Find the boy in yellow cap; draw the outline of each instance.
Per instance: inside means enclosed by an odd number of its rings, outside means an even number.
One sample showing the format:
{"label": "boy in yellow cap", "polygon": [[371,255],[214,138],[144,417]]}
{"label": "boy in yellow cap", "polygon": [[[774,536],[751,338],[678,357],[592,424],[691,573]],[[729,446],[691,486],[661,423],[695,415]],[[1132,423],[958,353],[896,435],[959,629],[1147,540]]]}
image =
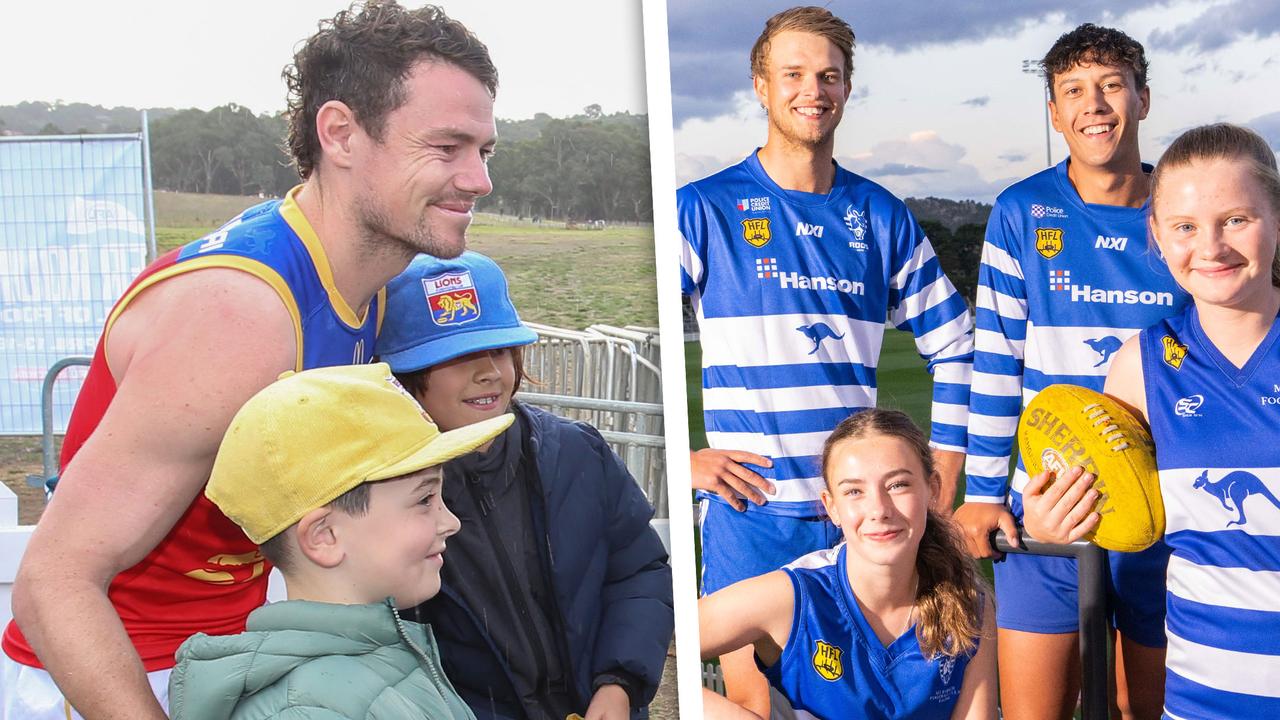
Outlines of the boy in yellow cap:
{"label": "boy in yellow cap", "polygon": [[219,450],[205,494],[260,547],[263,556],[283,572],[289,600],[261,607],[249,615],[246,632],[228,636],[194,635],[180,647],[170,683],[170,709],[173,719],[270,717],[290,707],[308,716],[474,718],[442,672],[430,627],[401,619],[396,609],[413,607],[438,593],[446,539],[458,531],[459,521],[442,502],[442,463],[480,447],[511,424],[510,414],[442,433],[382,363],[291,372],[250,399],[235,416]]}

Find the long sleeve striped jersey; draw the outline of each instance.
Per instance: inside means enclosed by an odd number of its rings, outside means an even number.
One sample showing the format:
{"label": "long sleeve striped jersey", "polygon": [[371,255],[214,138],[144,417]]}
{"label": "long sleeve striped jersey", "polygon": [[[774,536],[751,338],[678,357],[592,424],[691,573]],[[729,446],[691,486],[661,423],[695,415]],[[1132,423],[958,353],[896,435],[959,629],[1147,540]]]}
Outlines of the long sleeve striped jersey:
{"label": "long sleeve striped jersey", "polygon": [[973,341],[971,319],[967,305],[944,275],[929,242],[903,202],[878,185],[837,166],[832,192],[821,194],[784,190],[768,177],[754,153],[743,162],[678,190],[679,227],[683,237],[682,284],[696,311],[701,335],[704,416],[708,442],[712,448],[746,450],[770,457],[773,468],[749,467],[774,481],[779,491],[763,506],[748,505],[748,510],[788,516],[813,516],[819,512],[820,458],[823,442],[832,429],[851,412],[876,405],[876,371],[886,322],[914,334],[917,348],[933,376],[932,445],[961,452],[965,446]]}
{"label": "long sleeve striped jersey", "polygon": [[1008,494],[1014,514],[1021,516],[1021,490],[1028,478],[1020,462],[1009,485],[1009,463],[1019,415],[1026,402],[1051,383],[1070,383],[1101,391],[1112,355],[1129,336],[1184,307],[1187,299],[1146,239],[1147,206],[1132,208],[1084,203],[1068,179],[1068,159],[1007,188],[997,199],[986,229],[977,294],[974,372],[970,405],[965,502],[1004,503]]}

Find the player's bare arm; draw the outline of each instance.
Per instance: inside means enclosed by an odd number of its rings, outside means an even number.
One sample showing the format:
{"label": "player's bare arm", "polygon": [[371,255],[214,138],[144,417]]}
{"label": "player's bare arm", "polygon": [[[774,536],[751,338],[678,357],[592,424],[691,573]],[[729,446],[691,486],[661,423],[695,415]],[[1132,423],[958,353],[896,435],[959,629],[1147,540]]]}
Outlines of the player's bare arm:
{"label": "player's bare arm", "polygon": [[15,582],[12,610],[20,627],[70,703],[85,717],[142,719],[166,717],[152,694],[141,662],[105,593],[115,575],[142,560],[167,534],[205,484],[220,440],[234,413],[252,394],[295,365],[296,350],[292,320],[276,293],[266,283],[236,270],[208,269],[173,278],[141,293],[120,317],[108,337],[106,353],[118,390],[100,425],[63,473],[55,500],[48,505],[32,537]]}
{"label": "player's bare arm", "polygon": [[950,515],[954,506],[956,493],[964,472],[966,454],[956,451],[934,449],[932,453],[935,471],[940,475],[940,486],[938,494],[934,498],[934,510],[944,515]]}
{"label": "player's bare arm", "polygon": [[982,634],[977,653],[966,668],[959,698],[951,716],[952,720],[995,720],[998,716],[997,671],[996,667],[997,651],[997,636],[994,599],[988,594],[983,613]]}
{"label": "player's bare arm", "polygon": [[768,458],[748,451],[707,449],[690,452],[692,480],[692,489],[713,492],[722,498],[738,511],[745,511],[746,505],[739,494],[757,505],[763,505],[767,500],[765,494],[773,495],[776,491],[773,483],[741,464],[748,463],[763,467],[772,467],[772,461]]}
{"label": "player's bare arm", "polygon": [[782,571],[776,571],[742,581],[700,599],[698,608],[700,648],[703,659],[713,658],[748,645],[754,645],[756,653],[767,666],[777,662],[789,637],[794,611],[794,594],[790,578]]}
{"label": "player's bare arm", "polygon": [[995,558],[1003,556],[993,546],[990,541],[991,532],[1000,529],[1015,547],[1020,547],[1015,519],[1003,502],[997,503],[967,502],[955,511],[954,520],[960,526],[968,552],[975,558]]}
{"label": "player's bare arm", "polygon": [[1135,335],[1122,345],[1113,358],[1104,386],[1104,394],[1111,396],[1142,421],[1144,425],[1148,424],[1144,376],[1141,361],[1141,352],[1139,342],[1139,336]]}

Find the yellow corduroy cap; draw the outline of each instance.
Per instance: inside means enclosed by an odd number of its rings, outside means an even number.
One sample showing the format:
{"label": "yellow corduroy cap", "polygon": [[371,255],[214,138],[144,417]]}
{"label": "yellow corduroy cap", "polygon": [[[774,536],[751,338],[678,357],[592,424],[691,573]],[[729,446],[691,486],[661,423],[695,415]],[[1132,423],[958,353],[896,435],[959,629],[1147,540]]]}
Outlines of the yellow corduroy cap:
{"label": "yellow corduroy cap", "polygon": [[290,527],[310,511],[325,505],[362,483],[389,479],[432,467],[472,451],[505,430],[515,418],[508,414],[442,433],[414,398],[395,379],[385,362],[288,372],[252,397],[235,415],[220,447],[204,494],[253,541],[259,544]]}

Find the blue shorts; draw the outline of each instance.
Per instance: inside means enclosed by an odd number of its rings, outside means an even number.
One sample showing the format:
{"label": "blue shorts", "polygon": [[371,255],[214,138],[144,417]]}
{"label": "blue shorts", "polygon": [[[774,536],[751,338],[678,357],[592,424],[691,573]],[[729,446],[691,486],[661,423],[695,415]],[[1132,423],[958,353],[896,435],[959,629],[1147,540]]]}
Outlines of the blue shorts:
{"label": "blue shorts", "polygon": [[[1036,633],[1058,633],[1077,632],[1079,623],[1076,560],[1067,558],[1010,553],[1003,560],[993,563],[997,605],[997,624],[999,628]],[[1108,552],[1107,607],[1109,622],[1125,637],[1147,647],[1162,648],[1166,646],[1165,629],[1166,589],[1165,580],[1170,548],[1161,541],[1139,553]]]}
{"label": "blue shorts", "polygon": [[771,572],[810,552],[832,547],[843,538],[841,530],[825,516],[811,517],[780,516],[751,510],[739,513],[722,500],[703,499],[701,505],[702,580],[700,593],[707,595],[741,580]]}

